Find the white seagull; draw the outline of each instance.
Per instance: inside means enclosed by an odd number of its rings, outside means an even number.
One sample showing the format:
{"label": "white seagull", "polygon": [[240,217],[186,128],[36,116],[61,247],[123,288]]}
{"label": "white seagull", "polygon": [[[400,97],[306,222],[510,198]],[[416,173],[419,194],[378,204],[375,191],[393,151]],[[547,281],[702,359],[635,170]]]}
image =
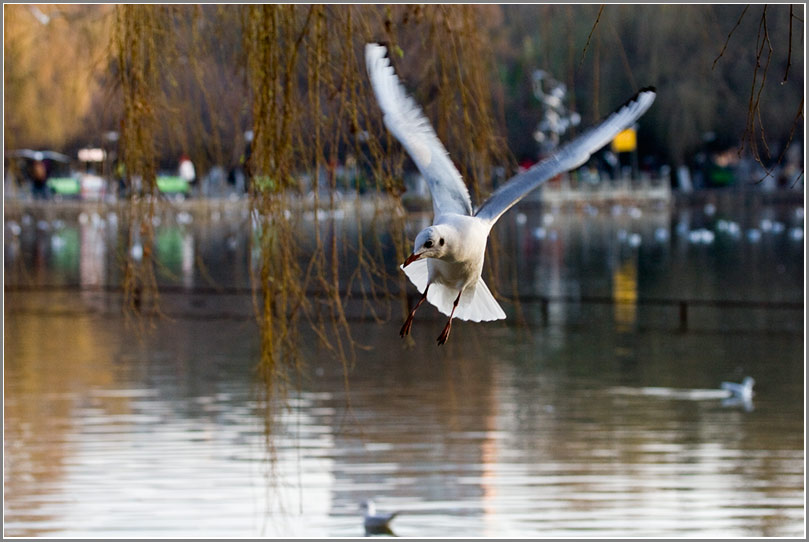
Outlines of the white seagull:
{"label": "white seagull", "polygon": [[424,114],[414,100],[408,96],[389,62],[384,46],[371,43],[365,47],[366,67],[386,126],[404,147],[427,182],[431,193],[434,213],[433,225],[423,230],[416,236],[414,250],[401,267],[422,296],[410,313],[399,334],[404,338],[410,331],[415,313],[425,299],[450,318],[437,340],[439,345],[444,344],[449,336],[453,317],[476,322],[503,319],[507,317],[481,277],[487,241],[490,230],[500,216],[535,188],[556,175],[583,165],[593,153],[611,141],[618,133],[631,126],[651,105],[655,98],[655,89],[645,88],[596,126],[589,129],[573,140],[559,147],[553,154],[499,187],[477,210],[473,210],[469,194],[461,176]]}
{"label": "white seagull", "polygon": [[371,500],[366,500],[361,505],[364,512],[364,526],[367,534],[392,534],[390,527],[390,523],[400,512],[386,513],[377,513],[375,503]]}
{"label": "white seagull", "polygon": [[733,382],[721,382],[720,387],[728,392],[729,397],[737,398],[746,401],[751,400],[754,394],[753,389],[755,382],[754,377],[748,376],[743,379],[741,384]]}

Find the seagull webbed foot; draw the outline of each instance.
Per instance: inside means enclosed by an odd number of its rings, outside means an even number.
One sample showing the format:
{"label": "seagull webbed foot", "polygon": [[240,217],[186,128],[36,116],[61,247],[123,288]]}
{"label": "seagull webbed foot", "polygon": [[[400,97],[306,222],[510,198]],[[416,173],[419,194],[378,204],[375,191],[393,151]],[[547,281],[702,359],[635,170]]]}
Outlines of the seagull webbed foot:
{"label": "seagull webbed foot", "polygon": [[409,334],[415,314],[417,310],[423,303],[427,297],[427,293],[429,289],[429,283],[420,299],[410,312],[408,317],[402,327],[400,331],[400,337],[404,338]]}
{"label": "seagull webbed foot", "polygon": [[437,343],[439,346],[445,344],[449,336],[451,329],[451,320],[449,320],[446,325],[441,334],[437,339]]}
{"label": "seagull webbed foot", "polygon": [[411,329],[415,314],[411,313],[406,320],[403,325],[400,331],[400,337],[404,338],[409,334]]}

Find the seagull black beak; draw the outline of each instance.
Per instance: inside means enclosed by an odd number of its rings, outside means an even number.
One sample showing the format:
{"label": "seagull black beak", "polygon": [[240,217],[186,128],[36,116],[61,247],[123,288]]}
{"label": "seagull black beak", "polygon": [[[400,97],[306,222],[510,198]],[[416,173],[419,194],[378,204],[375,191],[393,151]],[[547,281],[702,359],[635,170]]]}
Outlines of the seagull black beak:
{"label": "seagull black beak", "polygon": [[412,263],[420,258],[420,254],[412,253],[405,261],[402,267],[405,267]]}

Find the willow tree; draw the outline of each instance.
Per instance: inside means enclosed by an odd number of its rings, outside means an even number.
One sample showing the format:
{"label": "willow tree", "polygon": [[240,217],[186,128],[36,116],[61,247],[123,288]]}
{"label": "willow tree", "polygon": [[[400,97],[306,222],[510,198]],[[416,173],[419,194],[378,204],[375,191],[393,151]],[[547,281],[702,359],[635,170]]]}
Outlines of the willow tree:
{"label": "willow tree", "polygon": [[[158,299],[154,262],[148,248],[154,233],[151,220],[158,200],[155,181],[157,125],[200,121],[187,107],[189,91],[203,95],[201,116],[212,120],[196,129],[201,134],[226,118],[235,123],[231,133],[240,134],[239,122],[246,117],[253,135],[248,163],[250,213],[257,264],[253,270],[254,306],[260,336],[262,373],[271,388],[284,384],[302,367],[299,352],[300,329],[306,325],[335,360],[351,364],[357,343],[346,316],[347,296],[361,296],[370,310],[382,300],[406,313],[405,280],[401,275],[390,276],[382,254],[391,249],[357,234],[349,270],[338,255],[346,249],[336,235],[322,235],[323,228],[335,227],[323,217],[336,208],[334,164],[350,159],[370,174],[373,189],[395,207],[400,207],[406,156],[384,128],[364,67],[364,44],[370,41],[386,41],[396,66],[435,125],[475,197],[489,189],[494,167],[510,163],[490,84],[492,64],[486,37],[497,9],[466,6],[400,6],[248,5],[211,8],[145,5],[116,7],[115,50],[123,110],[121,151],[128,183],[140,183],[141,192],[130,191],[131,242],[144,248],[127,257],[124,290],[131,309]],[[194,59],[222,49],[215,40],[227,40],[227,64],[232,67],[233,86],[243,90],[242,103],[223,111],[223,101],[207,95],[195,84],[179,85],[183,71],[200,74],[203,64]],[[299,178],[312,178],[314,224],[301,224]],[[390,213],[394,255],[401,262],[405,254],[404,213]],[[303,252],[296,232],[306,226],[314,233],[314,250]],[[192,148],[202,148],[213,158],[223,142],[198,137]],[[217,22],[230,30],[227,34],[208,33],[202,40],[199,27],[217,28]],[[205,75],[194,75],[189,79],[203,85]]]}

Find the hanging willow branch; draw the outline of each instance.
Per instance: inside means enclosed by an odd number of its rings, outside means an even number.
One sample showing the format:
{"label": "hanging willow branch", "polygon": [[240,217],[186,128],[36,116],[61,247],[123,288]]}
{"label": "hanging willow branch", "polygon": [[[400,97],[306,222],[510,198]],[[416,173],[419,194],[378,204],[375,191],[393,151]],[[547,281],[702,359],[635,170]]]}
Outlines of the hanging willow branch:
{"label": "hanging willow branch", "polygon": [[[156,140],[177,152],[187,148],[199,164],[216,164],[227,154],[226,136],[242,143],[242,132],[252,131],[244,161],[249,186],[250,272],[261,353],[259,367],[268,391],[286,389],[305,369],[301,346],[302,331],[316,338],[310,348],[341,363],[347,376],[357,348],[366,348],[365,339],[350,326],[350,310],[383,322],[407,313],[407,280],[391,261],[402,262],[411,241],[400,197],[405,191],[404,174],[413,167],[401,146],[385,128],[365,70],[364,45],[371,41],[386,41],[406,86],[425,110],[478,202],[491,189],[494,167],[514,162],[494,120],[491,54],[485,8],[469,6],[402,6],[253,5],[209,7],[117,6],[115,43],[120,85],[124,100],[122,151],[128,185],[142,189],[130,191],[131,246],[142,246],[142,259],[127,256],[125,284],[126,297],[136,309],[148,297],[156,307],[158,293],[152,256],[154,213],[158,202]],[[352,189],[378,203],[372,215],[351,217],[358,227],[350,229],[334,216],[354,210],[340,200],[340,192]],[[217,21],[225,21],[239,38],[216,34]],[[217,77],[225,77],[226,85],[205,85]],[[227,72],[218,74],[213,66],[224,66]]]}
{"label": "hanging willow branch", "polygon": [[[328,217],[338,208],[336,163],[356,169],[357,193],[371,189],[398,208],[403,186],[402,172],[407,158],[384,127],[367,79],[363,58],[364,44],[385,35],[392,49],[406,58],[409,52],[431,51],[428,72],[407,82],[424,105],[475,195],[491,186],[492,164],[508,162],[503,139],[495,135],[485,39],[478,10],[468,7],[427,7],[391,6],[382,11],[371,7],[275,6],[241,7],[248,82],[251,97],[254,139],[249,163],[251,214],[256,231],[254,241],[257,255],[255,311],[260,325],[263,369],[273,382],[287,382],[289,372],[302,369],[298,346],[300,324],[306,323],[318,339],[318,347],[349,367],[357,347],[362,345],[350,328],[347,312],[347,296],[359,293],[365,310],[380,319],[379,304],[393,298],[388,285],[397,281],[399,292],[407,292],[402,274],[391,277],[385,262],[392,248],[399,262],[404,256],[406,239],[402,211],[380,215],[393,238],[368,235],[381,230],[374,220],[359,227],[353,242],[346,238],[340,224]],[[310,178],[313,199],[313,222],[300,219],[300,178]],[[301,250],[300,231],[312,231],[312,254]],[[321,293],[317,303],[306,296],[312,289]],[[432,98],[422,96],[424,88],[436,92]],[[406,297],[400,296],[402,311],[406,312]]]}
{"label": "hanging willow branch", "polygon": [[124,306],[130,310],[140,312],[145,302],[157,303],[157,289],[152,248],[154,236],[153,220],[157,195],[156,178],[156,112],[159,105],[160,44],[168,35],[166,21],[166,8],[154,6],[122,5],[117,7],[115,23],[114,46],[117,61],[118,83],[122,91],[123,115],[121,122],[121,156],[125,166],[125,181],[128,187],[129,249],[124,257],[124,276],[123,280]]}

